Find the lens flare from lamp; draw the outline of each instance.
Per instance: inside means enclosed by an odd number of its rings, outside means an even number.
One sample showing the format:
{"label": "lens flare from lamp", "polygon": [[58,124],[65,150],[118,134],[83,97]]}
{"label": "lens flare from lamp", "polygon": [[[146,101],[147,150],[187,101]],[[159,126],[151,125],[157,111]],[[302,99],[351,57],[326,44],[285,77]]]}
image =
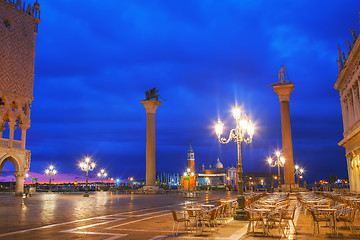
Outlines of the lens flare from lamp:
{"label": "lens flare from lamp", "polygon": [[279,159],[281,153],[279,152],[281,151],[276,151],[276,155]]}
{"label": "lens flare from lamp", "polygon": [[304,169],[301,169],[299,170],[301,174],[303,173]]}
{"label": "lens flare from lamp", "polygon": [[270,156],[267,160],[270,165],[272,162],[272,158]]}
{"label": "lens flare from lamp", "polygon": [[249,135],[252,136],[253,136],[255,131],[255,127],[254,124],[250,123],[247,129]]}
{"label": "lens flare from lamp", "polygon": [[243,118],[240,122],[240,126],[241,130],[247,130],[248,126],[248,120],[245,118]]}
{"label": "lens flare from lamp", "polygon": [[298,165],[295,165],[295,166],[296,171],[299,167]]}
{"label": "lens flare from lamp", "polygon": [[280,157],[280,161],[284,164],[285,162],[285,158],[284,157]]}
{"label": "lens flare from lamp", "polygon": [[215,131],[218,136],[220,136],[222,134],[223,130],[223,127],[224,125],[219,119],[217,123],[215,126]]}
{"label": "lens flare from lamp", "polygon": [[232,110],[234,118],[237,120],[239,120],[241,116],[241,108],[239,107],[234,107]]}

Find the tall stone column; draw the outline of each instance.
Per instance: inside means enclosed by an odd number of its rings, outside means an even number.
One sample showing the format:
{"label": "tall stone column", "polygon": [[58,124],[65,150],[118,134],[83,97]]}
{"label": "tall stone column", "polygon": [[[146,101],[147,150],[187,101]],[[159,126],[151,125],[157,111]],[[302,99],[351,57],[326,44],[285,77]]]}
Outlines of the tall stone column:
{"label": "tall stone column", "polygon": [[284,184],[295,184],[294,169],[293,157],[292,142],[291,131],[290,116],[289,107],[290,95],[294,88],[294,84],[285,84],[273,85],[273,89],[279,97],[281,112],[282,137],[283,153],[285,159],[284,172]]}
{"label": "tall stone column", "polygon": [[354,108],[354,122],[358,121],[360,118],[360,105],[359,96],[358,83],[356,82],[352,87],[352,93]]}
{"label": "tall stone column", "polygon": [[157,107],[163,104],[159,101],[155,100],[143,100],[145,101],[140,101],[144,106],[146,110],[147,118],[147,123],[146,146],[146,186],[155,186],[156,176],[156,157],[155,146],[156,148],[155,141],[155,116]]}
{"label": "tall stone column", "polygon": [[15,172],[14,177],[15,175],[16,181],[15,196],[22,196],[23,194],[24,187],[24,183],[25,175],[27,175],[23,172]]}
{"label": "tall stone column", "polygon": [[341,102],[342,108],[343,121],[344,133],[348,128],[348,119],[347,106],[347,102],[346,100],[342,100]]}
{"label": "tall stone column", "polygon": [[4,137],[3,136],[3,133],[5,129],[5,123],[3,120],[0,124],[0,138]]}
{"label": "tall stone column", "polygon": [[346,156],[347,161],[348,173],[348,174],[349,179],[350,191],[354,191],[355,187],[354,189],[353,176],[353,169],[351,164],[353,163],[351,162],[352,160],[350,155],[348,153]]}
{"label": "tall stone column", "polygon": [[29,130],[30,126],[30,125],[23,124],[20,126],[21,130],[21,149],[23,149],[24,151],[26,144],[26,133],[28,128]]}
{"label": "tall stone column", "polygon": [[14,134],[16,127],[16,122],[14,121],[10,121],[8,122],[9,126],[9,147],[12,148],[13,146]]}

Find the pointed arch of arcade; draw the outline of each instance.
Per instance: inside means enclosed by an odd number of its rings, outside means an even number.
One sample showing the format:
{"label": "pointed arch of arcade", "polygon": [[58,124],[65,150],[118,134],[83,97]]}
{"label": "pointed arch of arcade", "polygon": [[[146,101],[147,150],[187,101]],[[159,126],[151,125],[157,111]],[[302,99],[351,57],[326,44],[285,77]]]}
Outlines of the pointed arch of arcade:
{"label": "pointed arch of arcade", "polygon": [[25,169],[24,163],[21,160],[20,162],[20,158],[14,154],[5,154],[4,156],[0,158],[0,175],[1,177],[2,170],[6,162],[9,161],[13,163],[15,167],[15,170],[14,175],[16,179],[15,195],[17,196],[21,196],[23,195],[24,185],[25,176],[27,172],[28,169]]}
{"label": "pointed arch of arcade", "polygon": [[6,162],[9,161],[13,163],[15,167],[15,172],[19,172],[20,170],[20,165],[19,161],[18,161],[16,156],[9,154],[5,154],[0,160],[0,177],[2,174],[2,170]]}

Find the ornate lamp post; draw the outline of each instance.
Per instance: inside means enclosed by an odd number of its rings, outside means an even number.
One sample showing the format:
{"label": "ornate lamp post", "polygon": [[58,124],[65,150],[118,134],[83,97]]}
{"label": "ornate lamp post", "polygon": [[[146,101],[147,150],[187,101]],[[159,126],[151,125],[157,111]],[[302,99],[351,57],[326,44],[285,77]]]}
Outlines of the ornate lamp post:
{"label": "ornate lamp post", "polygon": [[227,144],[232,140],[237,143],[238,163],[237,161],[238,179],[238,194],[237,198],[238,204],[238,208],[236,211],[234,219],[239,220],[247,220],[246,214],[244,209],[245,207],[245,200],[243,186],[244,183],[242,178],[243,172],[242,168],[241,151],[241,142],[244,142],[248,144],[252,142],[253,134],[254,136],[255,126],[248,119],[246,115],[241,111],[240,107],[233,107],[233,114],[234,118],[236,121],[236,127],[230,131],[229,138],[227,139],[221,136],[223,129],[224,124],[219,120],[215,126],[215,130],[218,138],[218,141],[223,144]]}
{"label": "ornate lamp post", "polygon": [[103,170],[102,168],[98,174],[98,176],[101,180],[101,185],[103,188],[103,179],[107,177],[109,175],[105,172],[104,168]]}
{"label": "ornate lamp post", "polygon": [[52,166],[51,164],[48,169],[45,170],[46,175],[50,176],[49,181],[49,192],[52,192],[52,187],[51,182],[52,176],[56,174],[57,172],[54,168],[53,164]]}
{"label": "ornate lamp post", "polygon": [[297,183],[299,186],[299,178],[302,178],[302,175],[304,171],[304,169],[299,167],[298,165],[295,165],[295,174],[297,179]]}
{"label": "ornate lamp post", "polygon": [[278,187],[280,190],[281,182],[280,167],[284,167],[285,162],[285,158],[281,156],[279,155],[281,155],[280,151],[276,151],[276,154],[275,152],[277,159],[277,160],[273,162],[273,160],[270,156],[267,160],[271,168],[272,167],[278,167]]}
{"label": "ornate lamp post", "polygon": [[95,166],[95,163],[93,162],[89,162],[92,160],[88,157],[86,157],[84,161],[79,164],[81,165],[79,165],[81,169],[81,170],[86,172],[86,183],[85,192],[83,196],[85,197],[89,197],[88,190],[88,172],[94,170]]}

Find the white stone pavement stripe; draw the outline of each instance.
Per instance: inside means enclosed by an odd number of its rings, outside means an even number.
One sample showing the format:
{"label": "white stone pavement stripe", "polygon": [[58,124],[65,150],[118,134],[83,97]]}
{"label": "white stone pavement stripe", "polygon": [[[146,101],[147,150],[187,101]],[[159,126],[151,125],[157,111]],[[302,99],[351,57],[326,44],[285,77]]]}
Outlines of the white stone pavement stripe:
{"label": "white stone pavement stripe", "polygon": [[40,227],[33,228],[16,231],[7,233],[0,234],[0,238],[1,237],[22,233],[23,233],[31,231],[40,230],[69,224],[74,223],[82,222],[96,219],[100,219],[106,217],[110,217],[129,213],[146,211],[163,208],[176,206],[180,205],[184,205],[182,203],[180,204],[176,204],[159,207],[144,209],[132,211],[130,211],[122,213],[113,214],[95,217],[77,220],[61,223],[56,224],[52,224]]}
{"label": "white stone pavement stripe", "polygon": [[156,236],[152,238],[148,239],[149,240],[160,240],[166,238],[167,236],[162,235],[160,236]]}
{"label": "white stone pavement stripe", "polygon": [[163,214],[154,216],[141,219],[128,222],[113,226],[105,228],[106,229],[111,229],[122,226],[138,222],[150,219],[159,217],[167,215],[169,215],[172,213],[165,213],[167,214]]}
{"label": "white stone pavement stripe", "polygon": [[248,224],[246,224],[246,225],[237,231],[228,238],[232,240],[237,240],[243,237],[247,232]]}
{"label": "white stone pavement stripe", "polygon": [[103,222],[87,225],[80,227],[75,228],[67,230],[59,231],[62,232],[73,232],[78,230],[82,230],[83,229],[97,226],[106,224],[116,222],[124,219],[125,218],[121,218],[119,219],[118,219],[110,221]]}

